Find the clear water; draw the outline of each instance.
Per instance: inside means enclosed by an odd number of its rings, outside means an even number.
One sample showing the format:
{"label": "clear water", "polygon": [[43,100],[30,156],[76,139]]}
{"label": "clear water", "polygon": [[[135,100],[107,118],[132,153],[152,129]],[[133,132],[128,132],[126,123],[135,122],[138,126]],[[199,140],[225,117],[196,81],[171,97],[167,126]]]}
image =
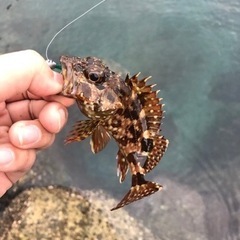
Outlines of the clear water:
{"label": "clear water", "polygon": [[[49,52],[50,57],[56,60],[63,54],[84,56],[94,55],[119,64],[122,69],[126,69],[132,74],[141,71],[143,76],[151,75],[161,90],[160,94],[164,99],[166,114],[163,126],[163,133],[170,141],[169,149],[159,165],[149,177],[163,184],[168,184],[166,191],[127,208],[132,215],[141,219],[151,228],[160,239],[240,239],[240,86],[240,0],[204,0],[195,1],[187,0],[133,0],[109,0],[96,10],[64,31],[53,43]],[[10,1],[2,0],[0,4],[1,13],[0,24],[0,52],[4,53],[29,48],[34,49],[44,55],[46,45],[57,30],[97,2],[92,0],[72,1],[35,1]],[[115,157],[117,150],[116,144],[112,143],[101,153],[96,156],[90,152],[88,141],[63,147],[62,141],[74,120],[82,118],[77,108],[72,108],[69,124],[45,156],[53,159],[53,164],[63,166],[63,174],[71,178],[70,184],[85,189],[103,189],[120,199],[129,187],[129,182],[119,186],[116,174],[116,164]],[[155,206],[158,217],[152,213],[148,215],[148,207]],[[178,206],[179,201],[185,205]],[[160,208],[160,204],[168,209]],[[150,219],[156,220],[154,225]],[[183,206],[186,211],[182,214]]]}

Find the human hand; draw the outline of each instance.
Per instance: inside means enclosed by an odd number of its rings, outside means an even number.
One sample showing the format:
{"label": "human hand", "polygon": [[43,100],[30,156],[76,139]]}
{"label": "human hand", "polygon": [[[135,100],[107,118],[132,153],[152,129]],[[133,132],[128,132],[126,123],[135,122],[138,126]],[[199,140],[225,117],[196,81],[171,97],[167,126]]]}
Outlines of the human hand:
{"label": "human hand", "polygon": [[67,107],[73,104],[73,100],[56,94],[62,90],[63,80],[61,74],[53,72],[48,66],[43,58],[36,52],[31,50],[27,50],[8,54],[0,55],[0,148],[0,197],[33,166],[36,156],[36,151],[50,146],[54,140],[55,134],[59,132],[67,121]]}

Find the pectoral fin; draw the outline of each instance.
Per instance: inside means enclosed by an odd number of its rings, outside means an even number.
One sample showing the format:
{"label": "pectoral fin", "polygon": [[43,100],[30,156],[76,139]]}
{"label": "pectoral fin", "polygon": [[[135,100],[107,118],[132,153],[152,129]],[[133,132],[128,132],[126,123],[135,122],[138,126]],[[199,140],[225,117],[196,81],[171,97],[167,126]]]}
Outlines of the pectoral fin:
{"label": "pectoral fin", "polygon": [[93,153],[97,153],[103,149],[106,146],[110,139],[111,138],[108,132],[100,125],[99,125],[94,129],[92,137],[90,144],[91,144],[91,148]]}
{"label": "pectoral fin", "polygon": [[85,139],[86,138],[91,135],[97,126],[98,125],[98,121],[90,120],[82,120],[84,121],[79,121],[74,125],[72,130],[70,132],[68,136],[65,140],[65,144],[67,144],[76,141],[81,141]]}

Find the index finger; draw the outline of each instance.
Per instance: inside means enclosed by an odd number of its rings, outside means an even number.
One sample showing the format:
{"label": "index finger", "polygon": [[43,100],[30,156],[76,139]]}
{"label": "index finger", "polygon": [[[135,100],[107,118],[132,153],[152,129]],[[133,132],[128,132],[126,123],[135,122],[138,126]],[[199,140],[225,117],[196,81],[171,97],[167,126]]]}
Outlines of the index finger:
{"label": "index finger", "polygon": [[60,74],[54,73],[49,67],[42,56],[36,52],[32,50],[25,50],[22,51],[0,55],[0,102],[8,99],[20,95],[26,91],[28,91],[37,96],[42,97],[52,95],[59,93],[62,89],[63,80]]}

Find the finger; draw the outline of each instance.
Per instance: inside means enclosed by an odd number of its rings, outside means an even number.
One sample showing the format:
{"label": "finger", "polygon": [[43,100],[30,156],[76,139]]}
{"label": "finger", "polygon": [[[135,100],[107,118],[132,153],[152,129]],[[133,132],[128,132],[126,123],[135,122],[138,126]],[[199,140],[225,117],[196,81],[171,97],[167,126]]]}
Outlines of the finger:
{"label": "finger", "polygon": [[[8,111],[9,116],[11,120],[11,124],[18,121],[25,120],[32,120],[38,118],[39,114],[45,105],[49,103],[43,100],[21,100],[23,101],[19,101],[7,104],[6,107]],[[0,119],[0,125],[1,123],[1,117]]]}
{"label": "finger", "polygon": [[59,103],[47,103],[49,104],[45,105],[39,115],[39,120],[43,127],[48,131],[52,133],[57,133],[60,131],[67,121],[68,115],[68,113],[65,107],[64,107]]}
{"label": "finger", "polygon": [[21,95],[23,96],[15,96],[12,98],[10,98],[5,102],[10,103],[23,100],[45,100],[49,102],[52,101],[58,102],[62,104],[67,107],[68,107],[74,104],[75,100],[72,98],[66,97],[59,95],[52,95],[44,97],[40,97],[35,95],[28,92],[26,92]]}
{"label": "finger", "polygon": [[1,182],[0,187],[0,196],[1,198],[12,185],[12,182],[5,173],[1,172],[0,173],[0,184]]}
{"label": "finger", "polygon": [[32,167],[32,165],[33,165],[35,161],[32,161],[32,164],[29,168],[23,171],[22,171],[6,172],[5,174],[6,176],[9,180],[10,182],[11,180],[12,184],[16,183],[19,179],[25,175],[27,171],[29,171]]}
{"label": "finger", "polygon": [[5,172],[0,172],[0,184],[1,182],[0,189],[0,198],[5,194],[7,190],[11,188],[13,184],[17,182],[21,177],[25,175],[28,170],[30,170],[30,168],[25,171],[19,171],[9,172],[3,173]]}
{"label": "finger", "polygon": [[7,143],[0,146],[0,172],[10,172],[19,171],[23,172],[29,170],[32,166],[35,160],[36,156],[36,151],[33,149],[26,150],[20,149],[16,147],[9,143]]}
{"label": "finger", "polygon": [[[7,109],[11,120],[7,126],[10,126],[10,124],[18,121],[25,120],[31,120],[39,118],[40,112],[42,117],[40,118],[44,118],[43,123],[50,121],[50,123],[46,123],[46,128],[51,131],[49,132],[56,133],[60,131],[60,130],[66,122],[67,120],[67,111],[65,107],[61,104],[57,102],[50,102],[50,103],[43,100],[22,100],[24,101],[20,101],[12,103],[7,104]],[[0,119],[0,125],[1,123],[1,117]],[[52,125],[50,127],[50,129],[48,125]],[[41,112],[43,109],[43,113],[41,113]]]}
{"label": "finger", "polygon": [[3,102],[1,103],[0,104],[0,126],[10,126],[12,123],[11,117],[10,117],[8,112],[6,108],[6,104],[7,103]]}
{"label": "finger", "polygon": [[45,100],[50,101],[54,101],[60,103],[66,107],[68,107],[74,104],[75,103],[75,99],[70,98],[59,95],[52,95],[50,96],[44,97]]}
{"label": "finger", "polygon": [[5,102],[8,103],[24,100],[43,100],[44,98],[45,97],[38,96],[34,94],[33,94],[27,90],[27,91],[24,92],[20,94],[21,93],[14,95],[14,96],[7,99],[6,100]]}
{"label": "finger", "polygon": [[45,148],[51,145],[55,139],[55,135],[47,131],[38,120],[31,120],[29,121],[19,121],[13,124],[9,130],[9,138],[11,143],[18,148],[23,149],[36,149]]}
{"label": "finger", "polygon": [[0,65],[2,70],[0,72],[0,102],[4,101],[9,98],[17,97],[23,93],[28,90],[30,92],[38,96],[46,96],[56,94],[61,91],[62,87],[63,81],[61,74],[56,73],[51,70],[43,58],[36,52],[32,50],[27,50],[1,55],[0,58]]}
{"label": "finger", "polygon": [[0,147],[2,143],[3,144],[10,142],[9,141],[9,136],[8,131],[9,133],[9,127],[5,126],[1,126],[0,124]]}

